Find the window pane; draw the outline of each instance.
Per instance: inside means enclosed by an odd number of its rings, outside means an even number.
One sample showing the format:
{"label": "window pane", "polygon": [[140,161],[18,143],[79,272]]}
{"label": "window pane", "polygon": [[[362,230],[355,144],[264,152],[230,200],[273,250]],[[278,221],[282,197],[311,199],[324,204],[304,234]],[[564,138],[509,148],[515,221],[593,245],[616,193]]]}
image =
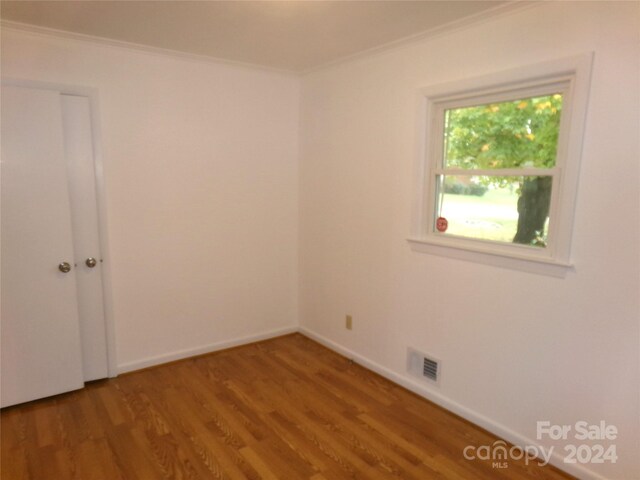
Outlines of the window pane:
{"label": "window pane", "polygon": [[551,197],[552,176],[526,177],[473,176],[469,175],[453,176],[437,176],[438,193],[434,229],[436,233],[455,235],[471,238],[546,247],[549,209]]}
{"label": "window pane", "polygon": [[562,93],[544,96],[520,99],[514,101],[445,110],[445,133],[444,168],[489,169],[532,167],[539,168],[550,168],[555,165],[561,112],[563,99]]}

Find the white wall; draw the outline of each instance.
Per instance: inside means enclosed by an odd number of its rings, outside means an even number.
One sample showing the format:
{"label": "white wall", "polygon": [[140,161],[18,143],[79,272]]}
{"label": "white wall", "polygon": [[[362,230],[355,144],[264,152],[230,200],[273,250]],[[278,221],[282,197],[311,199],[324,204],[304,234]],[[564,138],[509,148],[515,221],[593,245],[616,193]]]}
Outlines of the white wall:
{"label": "white wall", "polygon": [[[301,323],[303,330],[514,441],[536,440],[536,420],[565,424],[605,421],[619,428],[618,461],[615,465],[586,465],[590,470],[615,479],[640,478],[639,341],[639,187],[638,4],[603,2],[549,2],[465,29],[311,73],[303,78],[300,205]],[[580,177],[573,245],[574,270],[559,278],[414,252],[404,239],[410,235],[414,164],[416,156],[417,93],[418,88],[590,51],[596,52]],[[442,361],[441,386],[416,386],[404,371],[408,345],[431,354]],[[353,332],[344,328],[346,313],[353,314]],[[542,442],[559,450],[563,442]]]}
{"label": "white wall", "polygon": [[299,79],[260,70],[199,62],[2,29],[2,76],[98,88],[107,203],[118,366],[122,371],[192,353],[234,340],[294,327],[297,323],[297,187]]}

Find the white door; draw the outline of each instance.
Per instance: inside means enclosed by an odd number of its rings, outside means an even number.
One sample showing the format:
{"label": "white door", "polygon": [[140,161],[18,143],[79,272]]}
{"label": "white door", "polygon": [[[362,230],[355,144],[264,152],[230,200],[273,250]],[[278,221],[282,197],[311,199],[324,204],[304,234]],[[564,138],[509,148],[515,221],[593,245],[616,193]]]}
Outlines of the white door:
{"label": "white door", "polygon": [[84,379],[86,381],[108,377],[107,353],[102,278],[102,260],[99,235],[98,212],[96,198],[95,167],[92,136],[91,113],[89,98],[84,96],[61,95],[62,109],[62,120],[65,144],[73,236],[75,272],[77,283]]}
{"label": "white door", "polygon": [[80,388],[84,381],[107,376],[106,336],[104,329],[100,254],[96,215],[95,182],[88,98],[63,95],[56,91],[2,85],[1,111],[2,178],[1,193],[1,272],[2,276],[1,321],[0,406],[7,406]]}
{"label": "white door", "polygon": [[[73,270],[73,251],[69,193],[65,158],[60,95],[56,92],[8,86],[3,86],[1,100],[1,153],[2,157],[1,186],[1,277],[2,283],[1,306],[1,406],[7,406],[83,387],[83,380],[76,280]],[[65,263],[71,266],[71,272],[63,272]]]}

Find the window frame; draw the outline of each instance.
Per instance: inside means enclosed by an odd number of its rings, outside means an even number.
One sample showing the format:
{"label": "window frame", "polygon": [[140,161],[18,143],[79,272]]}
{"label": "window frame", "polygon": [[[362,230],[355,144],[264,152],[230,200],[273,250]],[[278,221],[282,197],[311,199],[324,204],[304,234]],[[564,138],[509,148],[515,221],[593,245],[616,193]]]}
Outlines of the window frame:
{"label": "window frame", "polygon": [[[453,249],[529,262],[536,262],[563,267],[572,266],[570,252],[574,213],[593,53],[538,64],[471,79],[428,87],[419,91],[418,131],[419,147],[414,223],[409,241],[415,250],[430,253],[450,254]],[[484,105],[546,95],[556,93],[564,95],[555,165],[550,168],[476,169],[461,169],[447,168],[444,163],[444,116],[447,109]],[[438,192],[437,183],[438,175],[453,175],[457,173],[467,176],[552,176],[552,189],[547,244],[546,248],[438,233],[434,227]],[[438,249],[428,249],[434,245]]]}

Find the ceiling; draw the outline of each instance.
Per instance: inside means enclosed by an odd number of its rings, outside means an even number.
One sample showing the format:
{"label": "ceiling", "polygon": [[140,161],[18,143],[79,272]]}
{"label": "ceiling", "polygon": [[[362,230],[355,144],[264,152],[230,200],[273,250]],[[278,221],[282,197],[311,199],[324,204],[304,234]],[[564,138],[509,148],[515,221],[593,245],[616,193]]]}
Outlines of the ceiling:
{"label": "ceiling", "polygon": [[511,2],[478,0],[468,1],[453,0],[443,1],[299,1],[128,1],[2,1],[0,14],[3,21],[11,21],[169,50],[297,72],[313,69],[359,53],[426,32],[501,8]]}

